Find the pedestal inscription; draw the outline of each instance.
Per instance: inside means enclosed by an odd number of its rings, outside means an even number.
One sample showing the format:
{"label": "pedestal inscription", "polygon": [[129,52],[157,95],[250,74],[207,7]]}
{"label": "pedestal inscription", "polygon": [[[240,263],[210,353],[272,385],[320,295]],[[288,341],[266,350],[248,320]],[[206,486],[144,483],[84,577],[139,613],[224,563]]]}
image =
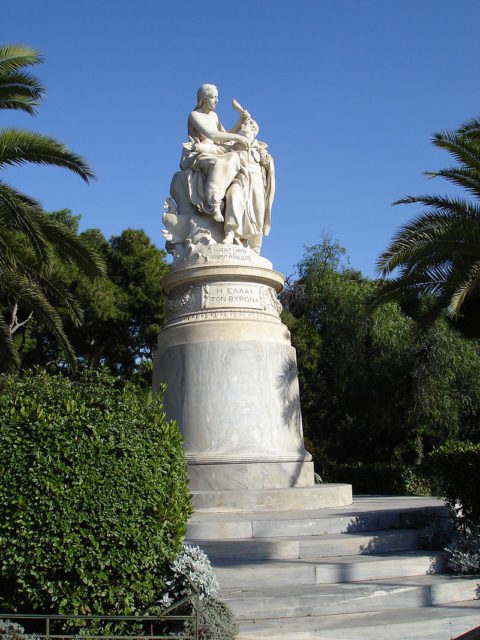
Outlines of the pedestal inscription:
{"label": "pedestal inscription", "polygon": [[261,309],[265,306],[262,299],[262,292],[260,286],[244,283],[211,283],[213,284],[204,285],[202,291],[202,308],[232,308]]}

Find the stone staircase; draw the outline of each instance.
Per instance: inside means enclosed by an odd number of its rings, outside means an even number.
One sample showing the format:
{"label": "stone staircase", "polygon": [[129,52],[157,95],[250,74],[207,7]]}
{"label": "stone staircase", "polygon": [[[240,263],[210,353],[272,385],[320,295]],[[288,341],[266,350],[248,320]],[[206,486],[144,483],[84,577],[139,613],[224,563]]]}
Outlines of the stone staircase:
{"label": "stone staircase", "polygon": [[187,534],[188,542],[199,545],[209,556],[221,585],[221,597],[234,611],[240,626],[239,640],[270,639],[287,640],[368,640],[425,639],[450,640],[480,624],[480,577],[458,577],[443,574],[445,559],[443,552],[426,552],[418,549],[418,528],[434,518],[448,518],[448,512],[439,499],[367,497],[357,499],[350,506],[294,511],[245,511],[217,512],[197,510],[190,522]]}

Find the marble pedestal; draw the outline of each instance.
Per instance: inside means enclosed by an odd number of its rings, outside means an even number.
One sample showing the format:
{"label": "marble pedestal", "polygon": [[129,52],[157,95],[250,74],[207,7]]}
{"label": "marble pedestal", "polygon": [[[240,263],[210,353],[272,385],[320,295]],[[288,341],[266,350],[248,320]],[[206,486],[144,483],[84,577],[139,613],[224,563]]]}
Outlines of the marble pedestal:
{"label": "marble pedestal", "polygon": [[166,384],[164,407],[167,417],[177,421],[183,436],[192,492],[251,491],[314,487],[313,462],[304,447],[295,351],[291,345],[289,331],[281,321],[277,294],[283,286],[283,276],[272,269],[271,263],[242,247],[217,244],[204,249],[174,267],[162,284],[167,297],[167,325],[158,336],[158,349],[154,357],[153,389],[155,394],[162,382]]}

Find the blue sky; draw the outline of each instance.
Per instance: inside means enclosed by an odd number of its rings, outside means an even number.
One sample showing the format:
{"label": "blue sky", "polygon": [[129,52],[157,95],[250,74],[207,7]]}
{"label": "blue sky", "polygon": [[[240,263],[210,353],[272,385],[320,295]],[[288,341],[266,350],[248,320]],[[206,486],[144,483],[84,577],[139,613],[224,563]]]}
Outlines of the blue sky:
{"label": "blue sky", "polygon": [[266,141],[275,160],[277,188],[272,214],[272,231],[261,252],[283,273],[292,275],[306,245],[315,244],[325,231],[347,248],[352,265],[372,277],[376,259],[398,226],[415,214],[414,206],[390,207],[402,195],[451,191],[449,185],[423,177],[422,172],[450,165],[450,158],[430,145],[431,133],[454,128],[480,113],[480,37],[480,3],[476,0],[244,0],[240,3],[215,0],[17,0],[0,2],[1,42],[29,44],[43,53],[46,62],[35,70],[49,91],[36,118],[7,111],[0,113],[0,126],[19,126],[55,136],[89,159],[99,179],[89,187],[68,172],[53,168],[27,167],[7,169],[3,177],[40,201],[48,211],[67,207],[82,215],[82,228],[99,227],[108,238],[128,227],[143,228],[157,245],[163,247],[161,213],[172,175],[178,168],[182,142],[186,140],[186,122],[200,84],[208,81],[219,86],[218,115],[227,129],[234,125],[233,96],[254,115],[260,126],[259,139]]}

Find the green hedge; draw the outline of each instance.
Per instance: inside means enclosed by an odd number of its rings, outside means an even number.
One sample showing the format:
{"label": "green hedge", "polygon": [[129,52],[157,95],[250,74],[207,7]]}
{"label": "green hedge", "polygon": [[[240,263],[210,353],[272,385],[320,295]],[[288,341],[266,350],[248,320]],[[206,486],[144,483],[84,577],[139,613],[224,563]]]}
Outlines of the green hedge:
{"label": "green hedge", "polygon": [[429,455],[426,464],[430,474],[439,478],[441,493],[453,508],[458,502],[461,507],[461,517],[475,524],[480,525],[480,444],[475,444],[468,442],[456,442],[458,443],[447,444],[435,450]]}
{"label": "green hedge", "polygon": [[128,614],[137,611],[144,612],[162,595],[164,569],[179,553],[191,507],[181,438],[175,423],[167,422],[158,402],[143,405],[133,390],[119,390],[105,373],[86,374],[76,383],[64,377],[27,373],[23,376],[0,376],[0,602],[4,610],[80,613]]}
{"label": "green hedge", "polygon": [[377,463],[373,464],[346,464],[342,465],[324,464],[322,479],[327,482],[341,482],[352,484],[353,494],[360,495],[428,495],[436,492],[436,484],[432,478],[425,474],[422,468],[392,463]]}

